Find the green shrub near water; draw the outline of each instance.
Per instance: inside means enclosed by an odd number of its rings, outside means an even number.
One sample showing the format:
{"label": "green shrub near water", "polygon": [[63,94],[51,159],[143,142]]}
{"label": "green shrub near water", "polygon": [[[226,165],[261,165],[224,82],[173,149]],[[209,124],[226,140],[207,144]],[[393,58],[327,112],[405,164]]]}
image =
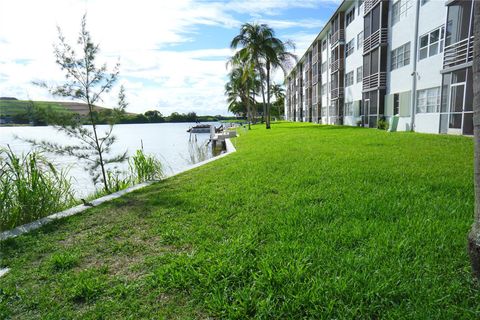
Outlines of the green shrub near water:
{"label": "green shrub near water", "polygon": [[146,154],[144,153],[143,149],[139,149],[129,160],[130,174],[133,180],[133,183],[141,183],[146,181],[159,180],[161,179],[164,173],[162,164],[155,156]]}
{"label": "green shrub near water", "polygon": [[62,210],[74,204],[73,194],[70,181],[67,177],[65,171],[58,170],[39,153],[34,151],[24,155],[17,155],[9,148],[5,149],[0,149],[0,230],[7,230],[15,227],[41,218],[48,215]]}

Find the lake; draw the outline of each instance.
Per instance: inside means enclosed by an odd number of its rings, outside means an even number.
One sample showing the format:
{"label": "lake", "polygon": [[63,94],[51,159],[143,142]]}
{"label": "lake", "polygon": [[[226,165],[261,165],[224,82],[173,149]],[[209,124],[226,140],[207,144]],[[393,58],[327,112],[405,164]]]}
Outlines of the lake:
{"label": "lake", "polygon": [[[185,131],[195,123],[161,123],[159,124],[120,124],[115,126],[113,132],[117,139],[112,148],[111,154],[116,154],[127,151],[129,155],[133,155],[143,145],[144,152],[156,156],[164,165],[165,173],[170,174],[183,171],[195,163],[213,157],[211,146],[204,147],[208,141],[210,134],[200,134],[192,135],[192,141],[196,137],[196,143],[189,142],[190,134]],[[52,141],[67,145],[75,144],[75,139],[69,138],[52,127],[0,127],[0,146],[6,148],[7,144],[17,153],[25,153],[33,149],[31,145],[15,137]],[[68,168],[77,197],[83,197],[94,192],[95,188],[92,183],[90,176],[75,158],[51,154],[46,154],[47,158],[55,164],[63,168]],[[99,135],[109,129],[109,125],[98,125]],[[124,170],[128,168],[128,163],[123,163],[118,168]],[[218,127],[220,123],[209,123]]]}

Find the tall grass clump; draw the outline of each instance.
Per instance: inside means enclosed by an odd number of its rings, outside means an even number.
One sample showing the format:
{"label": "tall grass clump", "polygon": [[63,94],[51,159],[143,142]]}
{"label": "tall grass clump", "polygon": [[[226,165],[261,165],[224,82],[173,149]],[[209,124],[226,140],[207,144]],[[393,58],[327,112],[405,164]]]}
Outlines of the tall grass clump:
{"label": "tall grass clump", "polygon": [[144,153],[143,149],[140,149],[129,159],[130,175],[133,183],[141,183],[146,181],[159,180],[163,177],[164,173],[163,167],[160,161],[155,156],[146,154]]}
{"label": "tall grass clump", "polygon": [[199,143],[195,140],[191,140],[193,141],[189,141],[188,147],[188,151],[189,155],[186,159],[188,163],[193,165],[194,164],[207,160],[210,156],[209,149],[208,145],[204,143]]}
{"label": "tall grass clump", "polygon": [[35,151],[25,154],[19,155],[15,154],[10,148],[0,149],[0,230],[7,230],[15,227],[38,219],[66,208],[74,204],[73,194],[70,181],[67,177],[65,171],[57,169],[39,153]]}

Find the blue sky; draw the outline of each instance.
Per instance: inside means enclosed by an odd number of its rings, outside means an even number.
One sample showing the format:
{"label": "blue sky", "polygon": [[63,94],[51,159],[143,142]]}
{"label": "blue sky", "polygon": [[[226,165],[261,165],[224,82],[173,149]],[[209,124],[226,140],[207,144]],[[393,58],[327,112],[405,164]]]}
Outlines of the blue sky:
{"label": "blue sky", "polygon": [[[230,40],[236,35],[241,24],[247,22],[261,22],[272,26],[282,40],[290,39],[296,43],[296,52],[300,57],[338,5],[339,0],[305,0],[299,1],[281,0],[249,0],[201,1],[191,0],[159,1],[139,0],[135,1],[93,0],[0,0],[0,92],[0,96],[14,96],[20,99],[54,100],[45,90],[31,85],[32,81],[43,80],[52,85],[62,83],[63,75],[55,64],[52,49],[57,37],[56,25],[60,26],[67,39],[73,42],[79,29],[81,16],[87,11],[87,24],[95,42],[99,43],[102,50],[99,59],[111,65],[120,59],[122,73],[118,83],[126,86],[130,112],[143,112],[147,110],[156,109],[167,115],[174,111],[181,112],[195,111],[199,114],[227,114],[225,99],[223,93],[227,72],[225,64],[227,58],[233,53],[229,47]],[[113,92],[102,101],[105,106],[114,106],[117,93]],[[275,78],[279,83],[283,78],[279,72]],[[19,15],[25,23],[18,24]]]}

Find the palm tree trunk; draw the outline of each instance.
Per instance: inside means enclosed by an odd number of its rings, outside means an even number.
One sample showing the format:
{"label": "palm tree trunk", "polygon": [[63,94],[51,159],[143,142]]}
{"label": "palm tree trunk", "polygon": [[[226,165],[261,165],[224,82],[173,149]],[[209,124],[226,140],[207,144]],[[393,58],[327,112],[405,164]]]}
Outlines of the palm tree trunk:
{"label": "palm tree trunk", "polygon": [[261,89],[263,105],[263,109],[262,124],[264,120],[265,119],[266,111],[266,106],[265,91],[262,74],[261,70],[259,70],[260,77]]}
{"label": "palm tree trunk", "polygon": [[251,130],[251,121],[252,115],[250,105],[249,89],[247,89],[247,96],[246,103],[247,113],[248,125],[248,129]]}
{"label": "palm tree trunk", "polygon": [[468,237],[468,248],[473,274],[476,279],[480,281],[480,41],[477,40],[480,39],[480,2],[474,1],[474,47],[473,70],[473,106],[474,116],[473,114],[475,148],[474,149],[474,174],[475,196],[475,207],[474,222]]}
{"label": "palm tree trunk", "polygon": [[266,129],[270,129],[270,65],[268,61],[266,66],[267,70],[266,78],[267,84],[267,96],[266,115]]}

